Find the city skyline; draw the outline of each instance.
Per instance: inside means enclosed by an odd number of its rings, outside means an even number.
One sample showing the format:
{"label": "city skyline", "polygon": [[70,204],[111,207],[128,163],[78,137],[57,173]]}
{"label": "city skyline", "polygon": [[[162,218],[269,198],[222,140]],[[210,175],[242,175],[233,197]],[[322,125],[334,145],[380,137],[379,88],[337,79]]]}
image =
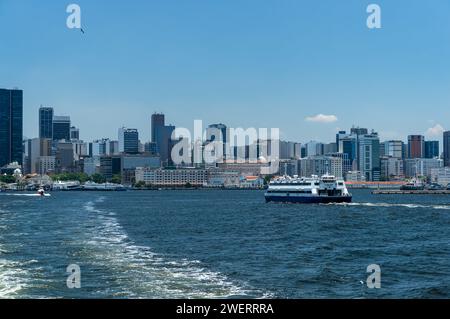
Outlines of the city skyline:
{"label": "city skyline", "polygon": [[[78,123],[82,140],[116,136],[117,127],[126,126],[138,128],[144,141],[150,140],[150,117],[153,111],[163,112],[177,126],[190,128],[194,119],[200,119],[207,123],[223,122],[232,127],[281,127],[281,139],[305,142],[311,140],[331,142],[337,131],[355,125],[377,129],[382,140],[404,139],[411,134],[420,134],[442,142],[442,130],[449,130],[450,100],[448,62],[450,25],[445,13],[450,7],[448,2],[419,3],[378,1],[383,11],[383,29],[369,31],[365,25],[367,3],[349,1],[345,3],[260,3],[255,1],[218,3],[143,3],[138,8],[117,3],[78,1],[82,9],[85,35],[65,27],[65,4],[3,1],[0,5],[0,22],[3,30],[14,29],[14,35],[1,31],[9,45],[5,47],[0,86],[7,88],[19,87],[27,93],[24,99],[24,135],[28,137],[38,136],[35,114],[41,104],[59,109],[58,114],[70,114],[73,123]],[[98,120],[109,123],[106,127],[98,125]],[[99,118],[99,114],[108,114],[106,119]]]}

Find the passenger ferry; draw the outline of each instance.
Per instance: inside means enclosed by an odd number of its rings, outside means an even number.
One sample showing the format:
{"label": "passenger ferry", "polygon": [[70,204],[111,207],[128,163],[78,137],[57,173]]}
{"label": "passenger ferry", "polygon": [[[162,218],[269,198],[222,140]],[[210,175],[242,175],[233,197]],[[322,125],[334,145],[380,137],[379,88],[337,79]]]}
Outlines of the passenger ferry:
{"label": "passenger ferry", "polygon": [[271,181],[265,196],[266,202],[280,202],[303,203],[350,203],[352,200],[352,196],[347,189],[343,179],[339,179],[333,176],[327,174],[321,177],[314,175],[310,178],[299,178],[297,175],[292,178],[287,176],[277,178]]}
{"label": "passenger ferry", "polygon": [[82,190],[87,191],[126,191],[126,189],[122,184],[104,183],[100,184],[93,182],[88,181],[82,186]]}

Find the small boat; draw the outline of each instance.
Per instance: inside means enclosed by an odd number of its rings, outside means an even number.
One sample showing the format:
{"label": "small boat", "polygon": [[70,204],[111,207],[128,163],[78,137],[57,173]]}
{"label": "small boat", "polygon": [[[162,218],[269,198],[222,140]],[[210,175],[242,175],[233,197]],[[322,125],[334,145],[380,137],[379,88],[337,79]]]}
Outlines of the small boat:
{"label": "small boat", "polygon": [[52,195],[45,193],[45,192],[44,188],[39,188],[37,192],[37,195],[41,197],[49,197]]}

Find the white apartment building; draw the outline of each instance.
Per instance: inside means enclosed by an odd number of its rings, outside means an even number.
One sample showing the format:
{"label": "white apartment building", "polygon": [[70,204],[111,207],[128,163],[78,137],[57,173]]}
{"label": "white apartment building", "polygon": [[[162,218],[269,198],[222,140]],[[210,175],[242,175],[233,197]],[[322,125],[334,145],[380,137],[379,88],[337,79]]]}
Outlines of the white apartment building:
{"label": "white apartment building", "polygon": [[187,184],[194,186],[204,186],[207,182],[207,170],[190,168],[172,170],[166,169],[136,168],[135,174],[136,182],[143,182],[149,185],[166,186],[184,186]]}

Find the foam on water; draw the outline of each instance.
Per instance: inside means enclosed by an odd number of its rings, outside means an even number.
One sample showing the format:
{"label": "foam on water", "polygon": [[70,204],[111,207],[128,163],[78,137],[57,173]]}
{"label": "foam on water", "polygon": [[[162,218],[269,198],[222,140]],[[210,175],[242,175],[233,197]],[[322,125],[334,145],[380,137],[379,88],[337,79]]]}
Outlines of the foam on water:
{"label": "foam on water", "polygon": [[[136,245],[128,236],[123,228],[119,223],[114,212],[109,212],[96,208],[95,203],[91,201],[85,204],[84,209],[97,221],[94,231],[84,244],[92,253],[94,265],[107,266],[114,275],[114,279],[117,284],[117,288],[113,290],[111,297],[158,298],[224,298],[236,296],[258,297],[262,298],[269,297],[270,295],[234,283],[226,275],[206,269],[200,261],[187,259],[171,260],[164,256],[152,252],[149,247]],[[104,198],[99,198],[96,202],[102,202]]]}
{"label": "foam on water", "polygon": [[403,207],[413,209],[422,208],[435,209],[446,210],[450,210],[450,205],[424,205],[412,203],[403,203],[399,204],[391,203],[363,203],[354,202],[350,203],[339,203],[325,204],[328,205],[351,206],[355,206],[376,207]]}
{"label": "foam on water", "polygon": [[[3,235],[8,227],[5,223],[5,217],[0,215],[0,283],[0,299],[17,297],[19,293],[26,285],[26,278],[28,278],[28,274],[26,270],[23,269],[24,264],[12,261],[4,258],[8,253],[7,248],[3,245],[4,237]],[[0,213],[5,214],[8,212],[3,210]]]}

